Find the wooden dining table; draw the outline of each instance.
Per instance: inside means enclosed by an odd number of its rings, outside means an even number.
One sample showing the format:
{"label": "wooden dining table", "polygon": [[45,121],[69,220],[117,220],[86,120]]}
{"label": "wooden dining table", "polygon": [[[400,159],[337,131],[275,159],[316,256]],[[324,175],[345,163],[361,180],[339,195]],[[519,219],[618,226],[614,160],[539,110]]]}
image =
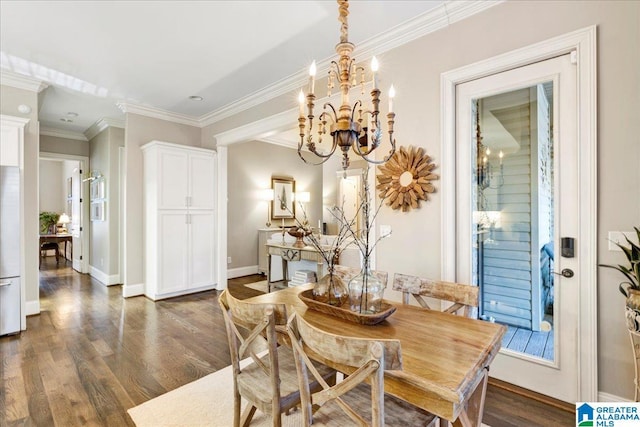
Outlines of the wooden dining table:
{"label": "wooden dining table", "polygon": [[[246,299],[251,302],[287,304],[287,310],[294,310],[311,324],[327,332],[343,336],[376,339],[395,339],[400,341],[402,354],[402,370],[385,370],[385,392],[395,396],[451,422],[456,426],[475,426],[482,415],[489,366],[499,350],[506,327],[498,324],[387,301],[398,308],[394,313],[380,324],[370,326],[362,325],[310,309],[297,297],[300,292],[312,288],[312,284],[289,288]],[[332,366],[329,361],[318,360],[340,370],[345,367]]]}

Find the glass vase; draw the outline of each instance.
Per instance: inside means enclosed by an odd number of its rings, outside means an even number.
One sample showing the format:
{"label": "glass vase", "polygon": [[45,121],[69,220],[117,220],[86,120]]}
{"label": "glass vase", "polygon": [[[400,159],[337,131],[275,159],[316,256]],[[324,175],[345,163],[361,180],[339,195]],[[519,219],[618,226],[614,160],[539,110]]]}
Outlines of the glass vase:
{"label": "glass vase", "polygon": [[313,289],[313,296],[315,300],[334,306],[341,306],[348,300],[348,290],[343,280],[338,275],[334,274],[333,269],[329,267],[329,273],[318,280]]}
{"label": "glass vase", "polygon": [[375,276],[367,264],[363,269],[360,274],[356,276],[348,284],[350,307],[351,311],[362,314],[371,314],[380,312],[385,286],[380,279]]}

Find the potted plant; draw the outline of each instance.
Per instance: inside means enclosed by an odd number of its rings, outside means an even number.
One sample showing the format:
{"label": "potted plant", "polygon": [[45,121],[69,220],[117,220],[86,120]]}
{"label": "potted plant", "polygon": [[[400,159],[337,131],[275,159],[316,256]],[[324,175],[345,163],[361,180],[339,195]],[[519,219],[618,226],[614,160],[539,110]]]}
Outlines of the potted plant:
{"label": "potted plant", "polygon": [[619,264],[615,265],[600,264],[600,266],[617,270],[621,272],[627,280],[622,281],[619,285],[619,290],[626,298],[626,316],[628,328],[632,331],[640,332],[640,227],[634,227],[637,235],[638,245],[625,236],[625,239],[629,245],[628,247],[617,242],[614,242],[624,253],[628,261],[628,265]]}
{"label": "potted plant", "polygon": [[43,234],[56,234],[56,230],[55,227],[59,219],[60,215],[54,212],[43,211],[39,213],[40,231]]}

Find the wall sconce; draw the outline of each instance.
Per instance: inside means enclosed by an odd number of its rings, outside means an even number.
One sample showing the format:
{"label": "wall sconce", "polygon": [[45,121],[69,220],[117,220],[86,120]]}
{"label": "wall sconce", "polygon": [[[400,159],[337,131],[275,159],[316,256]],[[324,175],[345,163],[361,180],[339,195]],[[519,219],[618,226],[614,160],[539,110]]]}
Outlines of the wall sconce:
{"label": "wall sconce", "polygon": [[267,205],[267,222],[264,224],[268,227],[271,227],[271,203],[274,199],[274,193],[273,189],[265,189],[261,191],[260,196],[260,200],[265,201]]}

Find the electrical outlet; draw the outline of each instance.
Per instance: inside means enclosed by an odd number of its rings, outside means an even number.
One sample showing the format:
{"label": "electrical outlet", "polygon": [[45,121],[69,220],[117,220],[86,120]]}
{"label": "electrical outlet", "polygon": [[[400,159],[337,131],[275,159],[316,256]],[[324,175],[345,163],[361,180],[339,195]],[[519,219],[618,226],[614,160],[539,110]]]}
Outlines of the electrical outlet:
{"label": "electrical outlet", "polygon": [[390,225],[380,225],[380,237],[385,237],[390,235],[392,231]]}
{"label": "electrical outlet", "polygon": [[228,257],[227,259],[227,263],[230,264],[232,263],[232,257]]}
{"label": "electrical outlet", "polygon": [[624,246],[628,246],[628,243],[626,241],[625,236],[631,239],[636,234],[633,232],[629,232],[609,231],[608,238],[609,242],[608,247],[609,251],[623,251],[614,243],[619,243]]}

